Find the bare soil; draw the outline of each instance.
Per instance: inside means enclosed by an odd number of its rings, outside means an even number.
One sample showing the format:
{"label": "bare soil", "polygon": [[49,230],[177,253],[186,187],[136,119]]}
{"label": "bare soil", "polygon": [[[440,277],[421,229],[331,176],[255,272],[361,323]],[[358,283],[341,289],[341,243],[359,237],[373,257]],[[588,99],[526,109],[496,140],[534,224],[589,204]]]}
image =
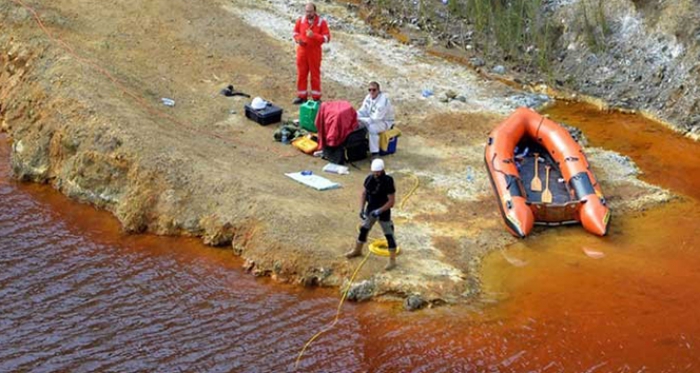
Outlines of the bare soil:
{"label": "bare soil", "polygon": [[[339,286],[346,281],[360,260],[346,261],[341,255],[354,243],[358,221],[357,210],[362,181],[369,171],[369,161],[358,162],[349,175],[322,175],[343,185],[340,189],[319,192],[288,179],[284,173],[308,169],[320,175],[325,162],[273,141],[274,126],[259,126],[244,117],[243,106],[250,99],[224,97],[218,92],[227,85],[283,106],[286,119],[296,118],[298,109],[290,104],[295,92],[294,50],[291,41],[292,22],[301,12],[303,1],[169,0],[102,2],[70,0],[26,3],[38,12],[42,25],[24,4],[14,0],[0,2],[0,124],[13,140],[12,165],[17,179],[46,183],[72,198],[111,211],[129,232],[199,236],[208,244],[230,248],[246,259],[246,268],[255,274],[307,285]],[[324,50],[323,80],[324,100],[345,99],[359,105],[367,81],[377,78],[394,101],[402,132],[397,153],[384,158],[397,183],[399,200],[395,213],[398,241],[403,251],[396,271],[382,272],[384,260],[373,256],[357,276],[372,283],[371,296],[383,300],[416,294],[432,302],[463,303],[479,293],[479,268],[482,255],[515,241],[503,228],[483,165],[483,143],[489,131],[519,103],[511,98],[523,94],[504,84],[482,78],[468,68],[424,53],[419,49],[370,35],[369,27],[342,6],[324,3],[320,12],[329,19],[334,40]],[[619,165],[613,153],[589,150],[605,191],[614,197],[616,213],[669,199],[670,194],[637,180],[634,165]],[[467,99],[442,103],[434,97],[422,98],[422,88],[440,92],[452,88]],[[161,105],[162,97],[175,99],[175,107]],[[609,173],[620,167],[628,167],[614,176]]]}

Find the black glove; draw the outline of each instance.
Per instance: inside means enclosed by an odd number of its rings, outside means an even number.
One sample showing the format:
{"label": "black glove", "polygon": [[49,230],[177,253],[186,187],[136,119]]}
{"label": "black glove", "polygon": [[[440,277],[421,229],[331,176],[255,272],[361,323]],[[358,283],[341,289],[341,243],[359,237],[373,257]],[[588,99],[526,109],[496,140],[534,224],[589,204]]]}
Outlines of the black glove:
{"label": "black glove", "polygon": [[371,216],[375,217],[379,217],[381,214],[382,213],[380,209],[376,209],[371,212]]}
{"label": "black glove", "polygon": [[359,214],[359,216],[362,220],[366,220],[367,218],[367,216],[364,210],[361,210]]}

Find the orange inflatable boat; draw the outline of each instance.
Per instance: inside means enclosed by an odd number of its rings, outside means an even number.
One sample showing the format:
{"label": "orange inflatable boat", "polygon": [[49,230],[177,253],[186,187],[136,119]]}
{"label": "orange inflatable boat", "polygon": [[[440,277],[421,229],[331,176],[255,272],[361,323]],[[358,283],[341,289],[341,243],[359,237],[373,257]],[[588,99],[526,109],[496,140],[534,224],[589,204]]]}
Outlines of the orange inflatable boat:
{"label": "orange inflatable boat", "polygon": [[602,236],[607,233],[610,216],[610,212],[599,184],[589,168],[589,164],[581,147],[562,126],[528,108],[520,108],[491,132],[485,152],[485,161],[502,216],[509,231],[517,237],[526,237],[532,230],[534,224],[555,225],[581,223],[587,231]]}

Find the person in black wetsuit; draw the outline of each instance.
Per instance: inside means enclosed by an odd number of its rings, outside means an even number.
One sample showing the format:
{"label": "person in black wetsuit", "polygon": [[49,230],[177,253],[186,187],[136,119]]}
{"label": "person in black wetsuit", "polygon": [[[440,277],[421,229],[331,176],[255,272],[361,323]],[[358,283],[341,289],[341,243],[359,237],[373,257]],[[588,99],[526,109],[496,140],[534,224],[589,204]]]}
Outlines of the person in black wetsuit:
{"label": "person in black wetsuit", "polygon": [[371,169],[372,173],[368,175],[364,182],[364,187],[361,197],[361,207],[359,215],[363,222],[354,249],[344,254],[348,259],[362,255],[362,249],[367,240],[368,233],[378,220],[387,240],[390,256],[389,263],[385,266],[385,270],[393,270],[396,266],[396,252],[397,247],[394,235],[394,227],[391,218],[391,209],[394,205],[395,201],[395,189],[393,177],[386,175],[384,168],[384,163],[382,159],[374,159],[371,164]]}

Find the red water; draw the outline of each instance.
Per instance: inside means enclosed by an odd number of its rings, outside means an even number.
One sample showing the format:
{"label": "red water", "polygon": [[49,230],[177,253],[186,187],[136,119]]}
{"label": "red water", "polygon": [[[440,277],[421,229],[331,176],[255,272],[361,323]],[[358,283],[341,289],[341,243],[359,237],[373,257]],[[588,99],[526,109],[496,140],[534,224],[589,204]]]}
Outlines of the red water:
{"label": "red water", "polygon": [[[583,127],[593,146],[604,146],[630,155],[647,172],[646,179],[692,196],[634,216],[614,216],[611,236],[601,239],[585,233],[580,227],[550,229],[484,260],[484,295],[474,306],[442,307],[409,314],[394,304],[346,304],[337,327],[311,344],[297,371],[308,372],[699,372],[700,294],[699,212],[692,155],[700,155],[700,146],[639,118],[601,113],[576,106],[551,111],[552,118]],[[9,145],[0,138],[0,366],[0,371],[163,371],[279,372],[294,371],[294,360],[307,339],[333,319],[338,299],[337,291],[304,289],[255,278],[240,271],[241,261],[229,251],[208,248],[191,239],[123,235],[110,214],[68,200],[46,186],[18,183],[9,180]],[[612,127],[629,128],[628,138],[612,133]],[[664,173],[651,172],[651,166],[660,166]]]}
{"label": "red water", "polygon": [[554,119],[572,124],[581,129],[590,140],[591,145],[617,151],[632,158],[644,173],[643,179],[657,185],[663,186],[668,189],[700,199],[700,161],[700,143],[692,141],[673,131],[639,116],[616,112],[604,113],[589,105],[569,103],[562,103],[546,111]]}

